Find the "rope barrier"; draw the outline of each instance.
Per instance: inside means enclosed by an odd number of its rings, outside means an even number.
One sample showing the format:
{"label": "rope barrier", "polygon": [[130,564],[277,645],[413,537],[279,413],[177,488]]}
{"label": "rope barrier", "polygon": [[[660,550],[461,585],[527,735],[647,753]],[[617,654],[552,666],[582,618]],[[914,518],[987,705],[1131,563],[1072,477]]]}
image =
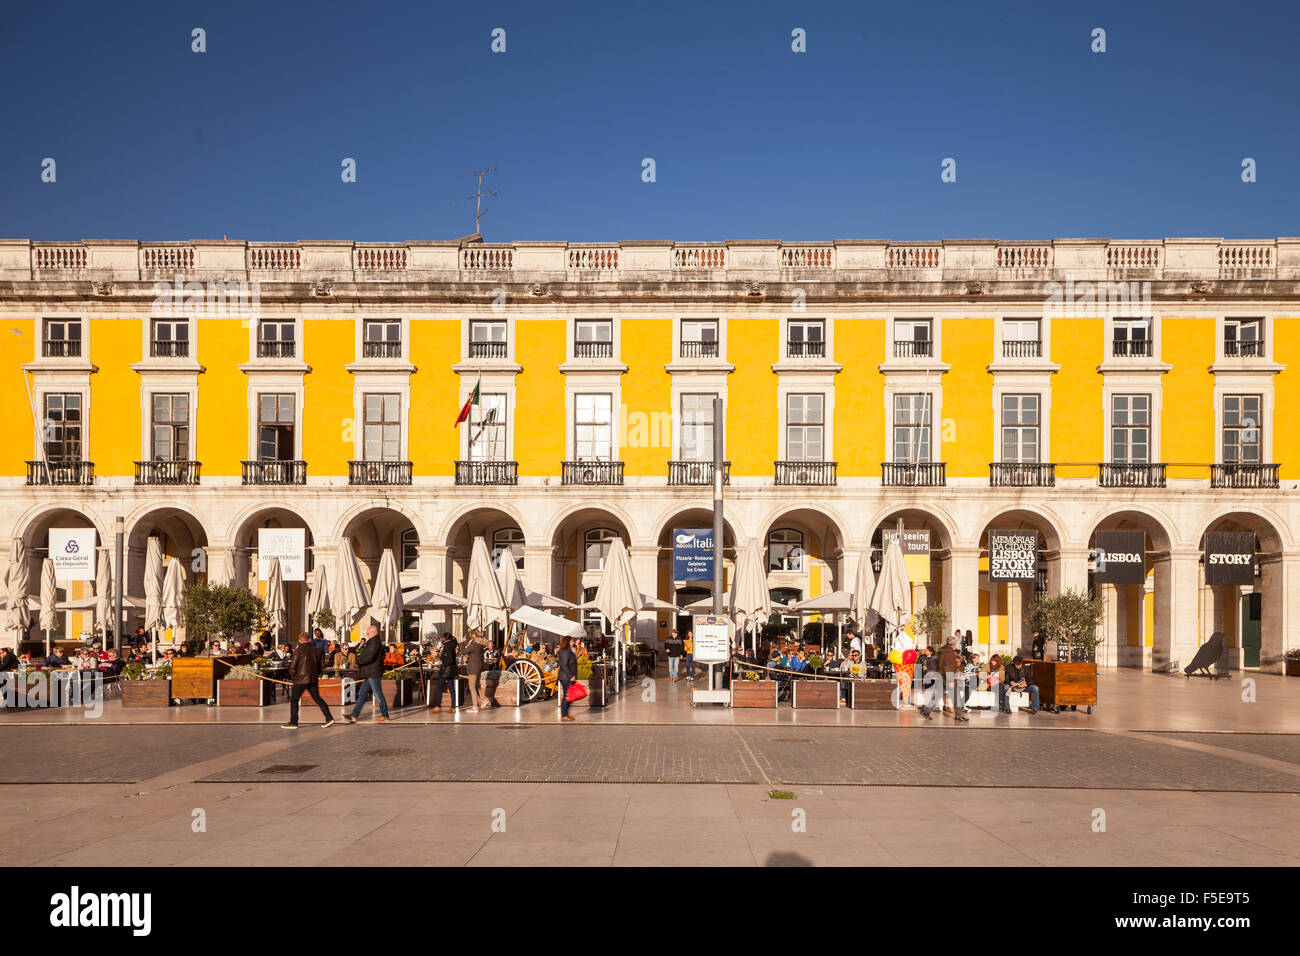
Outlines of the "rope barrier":
{"label": "rope barrier", "polygon": [[890,679],[884,678],[854,677],[850,675],[831,675],[817,674],[806,671],[796,671],[765,665],[754,664],[746,662],[734,662],[738,667],[759,670],[763,670],[775,673],[785,673],[795,675],[807,679],[813,679],[843,681],[863,681],[877,679]]}

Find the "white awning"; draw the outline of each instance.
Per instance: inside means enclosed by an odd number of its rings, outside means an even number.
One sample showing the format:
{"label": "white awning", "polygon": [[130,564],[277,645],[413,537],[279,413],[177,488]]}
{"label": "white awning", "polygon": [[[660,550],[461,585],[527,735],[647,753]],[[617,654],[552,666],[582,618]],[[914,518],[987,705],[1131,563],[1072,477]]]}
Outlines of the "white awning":
{"label": "white awning", "polygon": [[529,606],[523,606],[514,611],[512,615],[513,620],[549,633],[561,636],[568,636],[574,638],[584,638],[586,634],[585,630],[580,623],[563,618]]}

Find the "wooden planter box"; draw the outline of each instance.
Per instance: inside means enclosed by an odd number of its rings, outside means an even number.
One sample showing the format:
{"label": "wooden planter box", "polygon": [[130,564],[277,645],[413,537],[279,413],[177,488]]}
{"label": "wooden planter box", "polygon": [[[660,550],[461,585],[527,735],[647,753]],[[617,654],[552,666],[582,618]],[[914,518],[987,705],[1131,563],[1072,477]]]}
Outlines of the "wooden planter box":
{"label": "wooden planter box", "polygon": [[122,680],[122,703],[124,707],[166,707],[172,705],[172,680]]}
{"label": "wooden planter box", "polygon": [[249,663],[252,659],[251,655],[229,655],[220,657],[177,657],[172,660],[172,694],[175,699],[196,699],[215,700],[217,694],[216,683],[228,671],[231,665]]}
{"label": "wooden planter box", "polygon": [[597,671],[593,670],[593,677],[579,681],[588,691],[588,695],[584,698],[571,704],[570,707],[602,707],[608,704],[614,693],[614,678],[611,671],[605,676],[595,676]]}
{"label": "wooden planter box", "polygon": [[1097,664],[1091,662],[1029,661],[1033,680],[1039,689],[1041,706],[1092,706],[1097,704]]}
{"label": "wooden planter box", "polygon": [[382,679],[383,692],[389,707],[404,707],[416,703],[418,678],[411,677],[398,679]]}
{"label": "wooden planter box", "polygon": [[885,680],[863,680],[849,682],[847,699],[849,708],[857,710],[889,710],[894,709],[892,698],[898,685],[895,681]]}
{"label": "wooden planter box", "polygon": [[217,685],[217,702],[219,706],[259,707],[274,704],[276,700],[276,685],[268,681],[249,679],[221,679]]}
{"label": "wooden planter box", "polygon": [[1290,659],[1285,661],[1285,674],[1288,676],[1300,676],[1300,659]]}
{"label": "wooden planter box", "polygon": [[777,682],[773,680],[734,680],[731,686],[731,707],[736,708],[775,708],[777,704]]}
{"label": "wooden planter box", "polygon": [[839,705],[839,690],[837,681],[797,679],[793,681],[792,701],[795,709],[837,709]]}
{"label": "wooden planter box", "polygon": [[521,696],[522,681],[516,680],[500,680],[489,677],[485,682],[485,696],[489,699],[494,699],[502,706],[518,706],[522,703]]}

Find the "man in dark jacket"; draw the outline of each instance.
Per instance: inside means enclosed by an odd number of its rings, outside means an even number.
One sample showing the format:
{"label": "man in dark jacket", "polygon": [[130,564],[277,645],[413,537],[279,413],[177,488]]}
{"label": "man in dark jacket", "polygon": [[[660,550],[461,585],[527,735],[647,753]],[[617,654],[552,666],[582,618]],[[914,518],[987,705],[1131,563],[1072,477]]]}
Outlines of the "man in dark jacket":
{"label": "man in dark jacket", "polygon": [[354,708],[350,714],[345,715],[348,724],[356,723],[368,698],[373,695],[378,703],[380,714],[376,721],[389,721],[388,709],[383,691],[382,678],[384,663],[384,648],[378,628],[372,625],[367,630],[367,638],[357,657],[357,661],[359,688]]}
{"label": "man in dark jacket", "polygon": [[964,715],[964,700],[961,699],[964,682],[958,679],[961,669],[961,658],[958,649],[958,639],[955,635],[943,645],[938,654],[938,668],[942,675],[946,705],[943,710],[959,720],[968,720]]}
{"label": "man in dark jacket", "polygon": [[1001,708],[1004,713],[1010,713],[1010,707],[1007,701],[1007,694],[1014,692],[1026,692],[1030,694],[1031,706],[1028,711],[1031,715],[1038,712],[1040,703],[1039,688],[1033,683],[1031,669],[1025,663],[1022,656],[1018,654],[1012,660],[1011,664],[1006,668],[1004,681],[1000,684],[1001,696]]}
{"label": "man in dark jacket", "polygon": [[290,719],[288,724],[281,725],[282,729],[298,729],[299,705],[300,699],[304,693],[308,693],[320,708],[325,719],[323,726],[328,728],[335,722],[327,705],[321,697],[318,686],[318,680],[324,668],[324,660],[322,652],[310,642],[307,632],[301,632],[298,638],[298,642],[294,650],[289,669],[292,686],[290,696]]}
{"label": "man in dark jacket", "polygon": [[0,672],[14,671],[19,668],[19,660],[11,649],[5,647],[0,653]]}
{"label": "man in dark jacket", "polygon": [[452,687],[452,708],[455,708],[455,682],[458,676],[457,653],[457,643],[451,632],[444,632],[438,653],[438,667],[439,671],[436,688],[429,709],[434,712],[441,712],[441,703],[444,687]]}

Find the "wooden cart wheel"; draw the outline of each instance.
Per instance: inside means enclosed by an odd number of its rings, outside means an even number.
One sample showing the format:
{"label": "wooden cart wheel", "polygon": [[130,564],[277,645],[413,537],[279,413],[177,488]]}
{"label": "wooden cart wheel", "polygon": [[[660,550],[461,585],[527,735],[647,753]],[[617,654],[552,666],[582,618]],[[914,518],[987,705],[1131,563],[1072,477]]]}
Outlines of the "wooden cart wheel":
{"label": "wooden cart wheel", "polygon": [[516,675],[523,686],[522,690],[526,693],[520,697],[528,702],[534,701],[541,692],[543,684],[543,676],[539,667],[531,661],[526,659],[520,659],[511,664],[508,670]]}

